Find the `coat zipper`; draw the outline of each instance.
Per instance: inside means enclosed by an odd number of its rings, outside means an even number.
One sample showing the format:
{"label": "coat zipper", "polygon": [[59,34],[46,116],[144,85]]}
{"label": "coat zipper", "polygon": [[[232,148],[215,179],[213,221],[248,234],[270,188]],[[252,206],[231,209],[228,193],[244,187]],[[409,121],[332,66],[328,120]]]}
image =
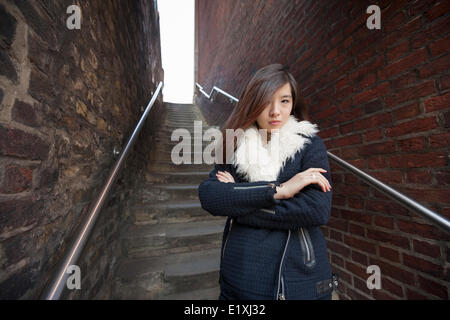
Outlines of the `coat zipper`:
{"label": "coat zipper", "polygon": [[[280,300],[285,300],[284,282],[282,277],[281,274],[283,262],[286,252],[290,237],[291,232],[288,229],[288,236],[283,254],[280,265],[279,270],[279,275],[277,291],[277,299]],[[280,283],[281,281],[282,289],[281,294],[280,291]]]}
{"label": "coat zipper", "polygon": [[259,186],[255,186],[239,187],[238,186],[232,187],[235,189],[246,189],[261,188],[267,188],[270,186],[266,185],[261,185]]}
{"label": "coat zipper", "polygon": [[312,269],[316,264],[313,245],[307,229],[303,228],[300,228],[298,232],[299,234],[299,239],[302,251],[303,251],[304,261],[305,267]]}
{"label": "coat zipper", "polygon": [[230,219],[230,225],[228,230],[227,237],[226,237],[224,246],[222,255],[222,259],[223,259],[225,252],[226,247],[228,239],[230,235],[231,229],[232,227],[233,219]]}
{"label": "coat zipper", "polygon": [[303,228],[300,228],[301,234],[301,236],[304,242],[306,250],[306,255],[307,257],[306,262],[309,262],[311,259],[311,255],[308,243],[306,239],[306,238]]}

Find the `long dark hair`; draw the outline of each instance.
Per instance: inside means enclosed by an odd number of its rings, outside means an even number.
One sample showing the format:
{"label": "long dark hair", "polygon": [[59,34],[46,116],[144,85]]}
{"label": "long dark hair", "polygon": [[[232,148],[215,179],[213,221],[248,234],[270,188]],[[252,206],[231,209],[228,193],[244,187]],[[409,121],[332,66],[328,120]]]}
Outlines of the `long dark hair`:
{"label": "long dark hair", "polygon": [[[231,159],[231,155],[227,155],[226,150],[226,145],[227,141],[226,134],[226,129],[231,129],[236,130],[240,128],[244,130],[251,126],[270,101],[273,94],[281,87],[287,83],[290,84],[292,93],[293,103],[291,114],[301,121],[307,119],[305,100],[299,96],[297,82],[293,76],[288,70],[288,68],[280,64],[271,64],[259,69],[251,78],[246,85],[235,108],[221,129],[222,136],[223,164],[229,163],[226,161]],[[234,151],[237,146],[237,138],[235,135],[234,140]]]}

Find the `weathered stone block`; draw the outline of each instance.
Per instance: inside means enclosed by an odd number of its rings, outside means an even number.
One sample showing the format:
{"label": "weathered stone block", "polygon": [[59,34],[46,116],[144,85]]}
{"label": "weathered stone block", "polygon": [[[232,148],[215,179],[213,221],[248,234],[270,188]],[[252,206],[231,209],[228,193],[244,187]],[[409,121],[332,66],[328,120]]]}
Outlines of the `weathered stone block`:
{"label": "weathered stone block", "polygon": [[49,145],[39,137],[33,134],[27,133],[19,129],[7,128],[0,126],[0,154],[8,156],[23,158],[34,160],[44,160],[47,158],[49,151]]}
{"label": "weathered stone block", "polygon": [[52,84],[50,79],[44,74],[32,68],[30,76],[29,90],[29,94],[37,100],[42,102],[42,103],[46,102],[47,104],[53,100],[56,93],[55,88]]}
{"label": "weathered stone block", "polygon": [[8,47],[12,44],[14,36],[17,23],[16,19],[6,11],[4,7],[0,4],[0,39],[1,39],[5,42],[7,47]]}
{"label": "weathered stone block", "polygon": [[33,168],[27,167],[22,167],[15,165],[10,165],[6,167],[3,183],[0,187],[0,193],[19,193],[29,189],[32,185],[33,173]]}
{"label": "weathered stone block", "polygon": [[18,100],[16,100],[12,110],[12,118],[13,120],[32,127],[38,127],[40,126],[40,122],[33,107],[30,105],[22,101]]}
{"label": "weathered stone block", "polygon": [[32,265],[27,266],[4,281],[0,283],[0,299],[19,299],[30,289],[34,287],[39,278],[39,263],[37,262]]}
{"label": "weathered stone block", "polygon": [[7,53],[4,50],[0,50],[0,75],[2,75],[14,82],[17,82],[18,78],[18,76],[14,66],[10,58]]}
{"label": "weathered stone block", "polygon": [[44,200],[34,200],[30,199],[20,200],[10,200],[0,201],[0,206],[2,209],[0,212],[0,238],[7,238],[22,231],[26,231],[28,227],[37,224],[45,213],[43,212],[44,204]]}

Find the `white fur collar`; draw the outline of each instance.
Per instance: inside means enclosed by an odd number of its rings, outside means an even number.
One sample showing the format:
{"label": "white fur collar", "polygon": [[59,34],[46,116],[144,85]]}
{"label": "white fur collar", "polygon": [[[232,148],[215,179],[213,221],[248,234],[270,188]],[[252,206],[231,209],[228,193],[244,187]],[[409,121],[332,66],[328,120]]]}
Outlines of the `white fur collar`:
{"label": "white fur collar", "polygon": [[306,120],[300,121],[291,114],[288,120],[284,126],[277,130],[272,131],[270,140],[266,147],[263,144],[263,137],[266,141],[265,135],[260,133],[255,124],[246,129],[242,137],[238,142],[238,146],[232,158],[232,163],[236,168],[236,172],[245,177],[249,182],[262,181],[272,181],[277,180],[279,174],[285,163],[299,151],[303,149],[310,141],[306,138],[298,134],[300,133],[312,138],[318,131],[317,124],[313,124]]}

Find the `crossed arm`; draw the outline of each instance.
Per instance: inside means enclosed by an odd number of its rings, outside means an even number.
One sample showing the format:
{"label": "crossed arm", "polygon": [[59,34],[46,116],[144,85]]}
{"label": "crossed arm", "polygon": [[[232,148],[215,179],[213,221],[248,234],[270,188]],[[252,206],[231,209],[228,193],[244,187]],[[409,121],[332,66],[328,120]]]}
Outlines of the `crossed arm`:
{"label": "crossed arm", "polygon": [[[245,224],[255,227],[271,229],[294,229],[305,227],[323,225],[328,222],[331,210],[332,191],[324,192],[317,186],[312,184],[305,187],[291,198],[279,200],[273,198],[275,191],[268,183],[278,183],[278,181],[263,181],[243,183],[225,183],[218,180],[216,174],[219,170],[224,171],[217,165],[211,172],[208,178],[199,185],[199,196],[203,209],[214,215],[235,217],[239,223]],[[300,172],[309,168],[322,168],[326,170],[325,177],[331,183],[330,169],[325,146],[319,138],[315,144],[310,145],[305,152],[302,167]]]}

